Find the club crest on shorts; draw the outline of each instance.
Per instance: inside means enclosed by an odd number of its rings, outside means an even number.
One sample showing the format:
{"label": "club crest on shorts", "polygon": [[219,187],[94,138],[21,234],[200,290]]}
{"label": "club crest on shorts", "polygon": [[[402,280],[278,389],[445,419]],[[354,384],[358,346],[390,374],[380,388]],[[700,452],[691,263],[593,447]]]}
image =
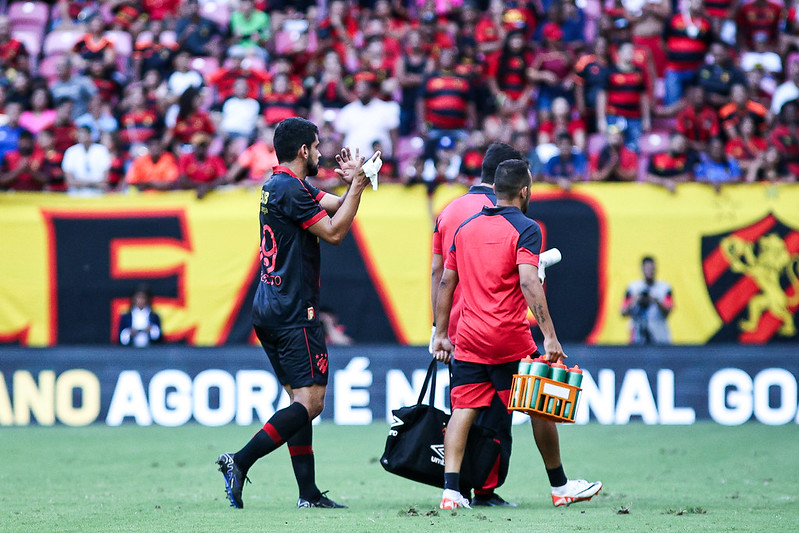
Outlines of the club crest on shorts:
{"label": "club crest on shorts", "polygon": [[313,307],[308,307],[307,310],[307,319],[309,320],[313,320],[315,317],[315,311]]}
{"label": "club crest on shorts", "polygon": [[797,312],[799,308],[799,230],[790,227],[778,220],[772,213],[751,225],[720,234],[702,237],[703,271],[708,293],[723,324],[710,341],[730,341],[746,343],[763,343],[797,338]]}

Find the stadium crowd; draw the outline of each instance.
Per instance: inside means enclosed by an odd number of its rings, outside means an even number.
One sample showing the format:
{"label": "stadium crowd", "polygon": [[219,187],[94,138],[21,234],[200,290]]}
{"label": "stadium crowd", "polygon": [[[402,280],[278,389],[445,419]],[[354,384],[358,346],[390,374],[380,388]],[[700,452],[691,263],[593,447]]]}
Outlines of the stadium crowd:
{"label": "stadium crowd", "polygon": [[0,189],[63,191],[92,194],[125,189],[196,189],[199,197],[224,184],[260,185],[277,161],[271,144],[274,126],[286,117],[303,116],[319,124],[323,159],[315,184],[326,189],[336,184],[334,154],[345,144],[369,155],[378,148],[384,153],[382,179],[406,183],[474,182],[479,177],[483,151],[492,140],[506,141],[528,155],[536,178],[568,189],[574,181],[650,181],[672,190],[677,182],[795,182],[799,173],[799,11],[774,0],[531,0],[375,0],[322,2],[267,0],[151,0],[59,1],[5,3],[0,21]]}

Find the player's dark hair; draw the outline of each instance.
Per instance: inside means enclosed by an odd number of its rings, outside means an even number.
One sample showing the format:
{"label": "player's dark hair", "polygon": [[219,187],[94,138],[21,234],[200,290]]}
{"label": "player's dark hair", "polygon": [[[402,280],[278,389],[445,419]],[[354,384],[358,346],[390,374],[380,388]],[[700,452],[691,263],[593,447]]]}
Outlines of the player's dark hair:
{"label": "player's dark hair", "polygon": [[494,188],[497,197],[506,200],[512,200],[519,192],[524,187],[530,185],[531,181],[527,162],[520,159],[513,159],[501,162],[497,168],[495,175]]}
{"label": "player's dark hair", "polygon": [[287,163],[293,161],[297,156],[298,151],[303,145],[307,145],[309,150],[319,132],[315,124],[303,118],[294,117],[283,120],[279,123],[275,130],[273,143],[277,158],[280,163]]}
{"label": "player's dark hair", "polygon": [[655,261],[653,257],[651,256],[646,256],[642,258],[642,263],[641,261],[642,266],[647,263],[649,262],[654,263]]}
{"label": "player's dark hair", "polygon": [[494,184],[497,168],[502,161],[513,160],[523,160],[522,154],[511,146],[505,143],[499,142],[494,142],[487,149],[482,163],[481,174],[481,182],[488,184]]}

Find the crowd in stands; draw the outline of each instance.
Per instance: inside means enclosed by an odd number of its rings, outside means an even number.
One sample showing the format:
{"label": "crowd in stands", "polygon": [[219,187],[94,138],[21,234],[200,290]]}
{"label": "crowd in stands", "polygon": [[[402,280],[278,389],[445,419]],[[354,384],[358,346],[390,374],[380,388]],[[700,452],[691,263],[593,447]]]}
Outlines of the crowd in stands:
{"label": "crowd in stands", "polygon": [[91,194],[122,189],[195,189],[200,197],[219,185],[258,185],[269,176],[276,159],[272,145],[273,126],[289,116],[305,116],[319,125],[322,157],[317,184],[325,189],[336,184],[334,154],[345,144],[367,156],[379,148],[384,153],[383,180],[410,183],[472,182],[479,178],[482,153],[490,141],[503,140],[528,154],[535,177],[567,189],[576,181],[648,181],[673,190],[676,182],[795,182],[799,171],[799,13],[795,4],[769,0],[359,0],[321,2],[266,0],[144,0],[58,1],[4,3],[0,25],[0,189],[62,191]]}

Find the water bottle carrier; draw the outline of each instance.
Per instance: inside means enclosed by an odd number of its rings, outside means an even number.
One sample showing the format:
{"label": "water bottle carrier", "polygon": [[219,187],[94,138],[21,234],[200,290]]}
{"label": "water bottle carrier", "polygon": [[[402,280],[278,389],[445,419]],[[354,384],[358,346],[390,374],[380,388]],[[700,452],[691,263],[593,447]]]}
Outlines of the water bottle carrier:
{"label": "water bottle carrier", "polygon": [[566,383],[535,375],[524,375],[516,374],[513,378],[508,406],[508,410],[521,412],[558,423],[574,423],[577,398],[581,388]]}

